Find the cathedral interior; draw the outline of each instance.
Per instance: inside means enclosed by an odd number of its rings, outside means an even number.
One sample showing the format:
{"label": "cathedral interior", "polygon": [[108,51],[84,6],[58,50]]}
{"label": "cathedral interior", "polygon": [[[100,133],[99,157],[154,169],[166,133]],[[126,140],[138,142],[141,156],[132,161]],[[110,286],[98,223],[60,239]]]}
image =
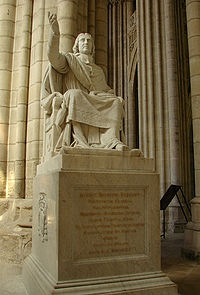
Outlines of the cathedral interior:
{"label": "cathedral interior", "polygon": [[21,279],[21,266],[25,257],[31,252],[31,245],[33,180],[36,174],[37,165],[41,162],[43,153],[44,113],[41,107],[40,98],[41,83],[48,63],[47,52],[47,45],[49,33],[48,12],[56,13],[60,27],[60,52],[71,52],[74,41],[78,33],[89,32],[95,40],[95,63],[103,69],[109,86],[114,89],[114,93],[124,99],[125,116],[123,122],[123,128],[127,144],[132,149],[140,149],[146,158],[154,159],[154,169],[160,176],[160,200],[172,184],[180,189],[170,195],[170,202],[160,214],[160,230],[162,249],[162,268],[177,285],[181,295],[199,295],[200,263],[200,108],[200,0],[41,0],[0,0],[0,7],[0,139],[0,262],[2,266],[2,294],[25,295]]}

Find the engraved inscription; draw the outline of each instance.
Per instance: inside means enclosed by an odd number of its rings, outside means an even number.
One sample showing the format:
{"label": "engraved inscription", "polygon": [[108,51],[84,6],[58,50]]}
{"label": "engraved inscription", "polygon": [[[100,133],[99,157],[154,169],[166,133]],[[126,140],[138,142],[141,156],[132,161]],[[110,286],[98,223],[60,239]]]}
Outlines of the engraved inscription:
{"label": "engraved inscription", "polygon": [[145,253],[145,217],[144,213],[145,201],[145,192],[144,188],[124,190],[120,188],[119,190],[115,189],[105,190],[100,189],[76,190],[75,194],[76,200],[74,203],[74,246],[74,259],[83,259],[103,257],[131,255],[140,255]]}

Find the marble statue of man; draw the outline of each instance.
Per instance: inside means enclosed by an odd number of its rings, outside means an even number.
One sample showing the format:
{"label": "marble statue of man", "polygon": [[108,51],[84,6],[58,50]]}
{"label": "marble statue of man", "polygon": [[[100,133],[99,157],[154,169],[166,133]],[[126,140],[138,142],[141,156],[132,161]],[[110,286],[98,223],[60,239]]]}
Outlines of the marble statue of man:
{"label": "marble statue of man", "polygon": [[121,124],[123,116],[123,99],[114,95],[113,90],[107,85],[104,73],[102,69],[94,63],[93,59],[94,51],[94,42],[90,34],[86,33],[79,34],[75,41],[73,49],[73,53],[63,53],[59,52],[59,38],[60,40],[59,26],[56,14],[48,14],[50,26],[50,33],[47,52],[50,64],[44,78],[41,94],[41,104],[45,111],[51,115],[56,107],[58,111],[56,115],[55,124],[59,133],[59,137],[56,146],[57,150],[66,146],[85,148],[101,148],[108,149],[127,150],[128,148],[121,138],[122,128]]}

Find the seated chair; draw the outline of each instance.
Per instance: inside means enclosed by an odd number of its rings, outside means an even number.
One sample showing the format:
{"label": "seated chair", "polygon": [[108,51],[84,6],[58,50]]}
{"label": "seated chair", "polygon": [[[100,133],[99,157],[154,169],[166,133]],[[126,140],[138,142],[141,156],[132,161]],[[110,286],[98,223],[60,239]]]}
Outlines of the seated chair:
{"label": "seated chair", "polygon": [[41,92],[41,105],[44,110],[44,118],[43,151],[43,158],[46,160],[55,155],[56,151],[56,145],[58,142],[61,132],[61,128],[56,125],[56,120],[58,113],[61,108],[62,100],[61,98],[63,93],[62,87],[63,83],[62,79],[63,79],[62,75],[58,73],[54,70],[50,64],[49,65],[45,73],[42,85]]}

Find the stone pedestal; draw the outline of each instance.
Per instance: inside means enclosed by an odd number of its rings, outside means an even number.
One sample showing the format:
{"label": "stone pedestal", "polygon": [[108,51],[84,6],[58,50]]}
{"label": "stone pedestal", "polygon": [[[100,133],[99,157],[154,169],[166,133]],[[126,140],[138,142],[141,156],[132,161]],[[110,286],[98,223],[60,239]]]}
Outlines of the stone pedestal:
{"label": "stone pedestal", "polygon": [[29,295],[76,294],[86,295],[95,294],[163,295],[168,294],[173,295],[177,294],[176,286],[160,271],[160,233],[159,210],[159,177],[153,170],[153,159],[144,159],[139,150],[128,152],[83,150],[69,149],[67,154],[58,155],[39,166],[34,183],[34,199],[33,244],[32,253],[25,261],[23,271],[24,281]]}

